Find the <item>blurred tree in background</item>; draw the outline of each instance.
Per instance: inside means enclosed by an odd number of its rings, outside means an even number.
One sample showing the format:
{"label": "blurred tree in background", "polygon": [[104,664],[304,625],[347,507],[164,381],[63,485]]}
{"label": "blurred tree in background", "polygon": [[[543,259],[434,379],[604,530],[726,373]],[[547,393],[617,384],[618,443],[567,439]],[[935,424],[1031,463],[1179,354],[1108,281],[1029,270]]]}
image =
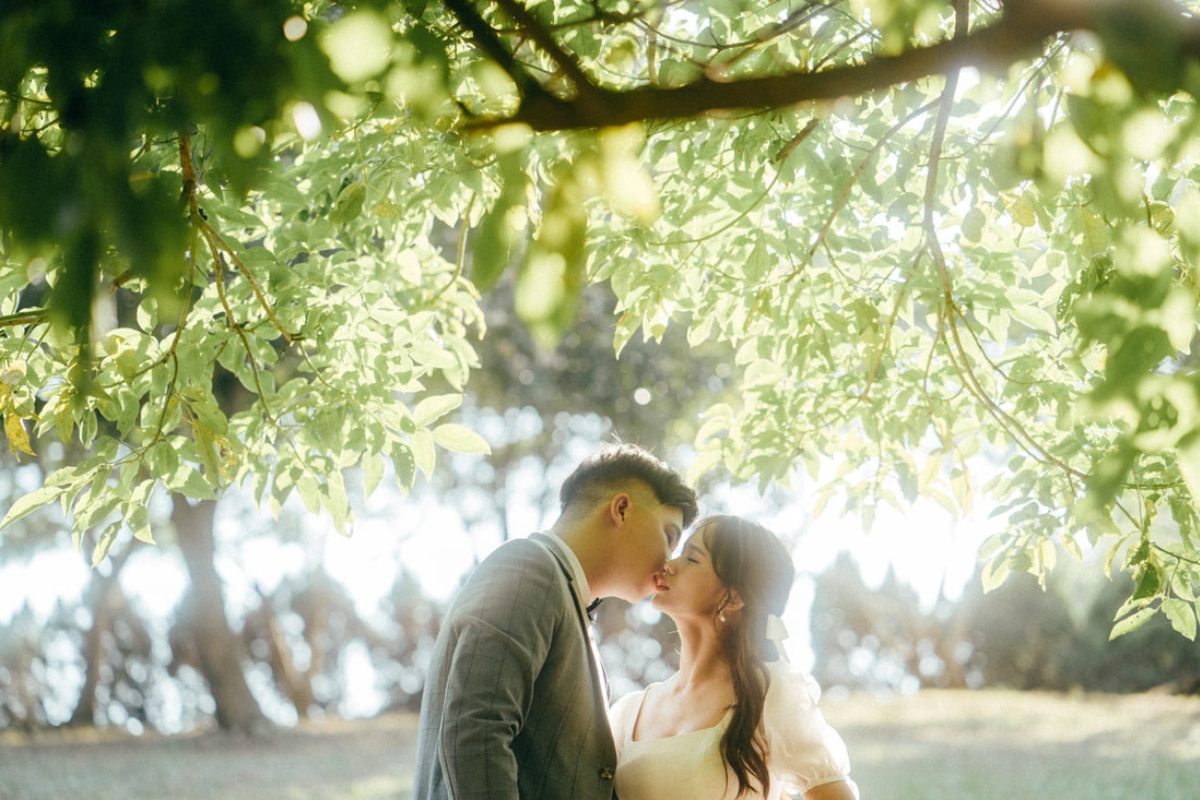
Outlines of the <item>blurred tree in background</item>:
{"label": "blurred tree in background", "polygon": [[1160,619],[1110,642],[1112,621],[1125,600],[1121,586],[1079,566],[1069,569],[1074,586],[1069,590],[1054,584],[1042,590],[1033,576],[1016,576],[984,597],[978,575],[967,585],[962,597],[952,601],[941,595],[926,609],[915,591],[889,572],[879,587],[867,586],[856,564],[845,553],[815,579],[815,597],[811,612],[815,676],[825,688],[911,693],[919,688],[972,689],[991,687],[1051,691],[1137,692],[1155,690],[1182,693],[1200,692],[1200,647],[1177,634],[1167,620]]}
{"label": "blurred tree in background", "polygon": [[[1200,205],[1194,152],[1200,35],[1193,2],[1100,0],[907,0],[658,2],[406,0],[147,3],[9,0],[0,11],[0,411],[11,452],[40,458],[45,478],[14,493],[0,526],[26,541],[34,510],[57,504],[74,541],[100,565],[119,541],[175,538],[192,577],[191,621],[207,638],[198,663],[228,727],[257,725],[214,563],[216,498],[237,489],[276,514],[293,495],[346,532],[354,523],[347,483],[368,499],[386,475],[399,492],[447,471],[441,451],[480,453],[509,418],[465,405],[467,387],[534,343],[586,371],[563,395],[611,405],[617,431],[637,409],[569,337],[589,284],[612,291],[617,352],[636,339],[715,345],[733,355],[710,395],[704,370],[657,355],[664,373],[691,380],[704,422],[684,421],[694,442],[693,478],[722,466],[734,480],[786,484],[800,467],[822,484],[822,495],[871,525],[879,508],[926,496],[965,512],[985,493],[1008,525],[983,547],[985,589],[1025,572],[1043,582],[1062,554],[1097,545],[1132,581],[1111,634],[1127,633],[1161,614],[1184,638],[1195,639],[1200,475],[1200,383],[1194,357]],[[510,316],[490,329],[480,293],[512,292]],[[656,379],[633,390],[688,419]],[[981,487],[975,458],[999,452],[1006,466]],[[505,479],[508,461],[476,477]]]}

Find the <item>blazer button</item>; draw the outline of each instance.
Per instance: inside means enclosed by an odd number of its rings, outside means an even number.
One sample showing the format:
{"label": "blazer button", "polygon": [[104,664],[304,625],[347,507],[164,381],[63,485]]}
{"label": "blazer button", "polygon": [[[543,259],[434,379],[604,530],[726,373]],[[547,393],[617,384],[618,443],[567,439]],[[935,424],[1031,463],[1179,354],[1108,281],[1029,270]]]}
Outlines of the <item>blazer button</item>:
{"label": "blazer button", "polygon": [[609,781],[613,779],[615,774],[614,769],[607,766],[602,768],[599,772],[599,776],[601,780]]}

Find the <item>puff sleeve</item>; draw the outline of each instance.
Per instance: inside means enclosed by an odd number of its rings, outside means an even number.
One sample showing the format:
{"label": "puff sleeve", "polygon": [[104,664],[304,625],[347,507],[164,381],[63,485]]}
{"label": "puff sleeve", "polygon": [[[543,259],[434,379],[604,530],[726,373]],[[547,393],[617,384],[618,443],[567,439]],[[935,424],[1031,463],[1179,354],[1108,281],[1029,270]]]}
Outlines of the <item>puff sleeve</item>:
{"label": "puff sleeve", "polygon": [[770,667],[771,681],[764,704],[763,727],[769,749],[769,767],[773,780],[779,780],[787,793],[798,795],[820,785],[849,778],[850,764],[846,747],[840,736],[826,721],[818,706],[820,688],[811,676],[784,663],[772,663]]}

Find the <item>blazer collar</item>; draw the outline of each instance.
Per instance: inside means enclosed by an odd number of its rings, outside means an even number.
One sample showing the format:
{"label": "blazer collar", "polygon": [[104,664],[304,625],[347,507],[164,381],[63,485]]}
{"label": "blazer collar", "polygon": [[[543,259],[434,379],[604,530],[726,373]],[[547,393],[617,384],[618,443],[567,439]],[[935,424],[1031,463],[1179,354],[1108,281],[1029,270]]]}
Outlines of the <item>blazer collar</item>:
{"label": "blazer collar", "polygon": [[558,562],[569,584],[582,618],[586,620],[586,610],[590,601],[590,591],[585,575],[579,562],[573,551],[558,537],[552,534],[544,533],[533,533],[530,538],[546,547]]}

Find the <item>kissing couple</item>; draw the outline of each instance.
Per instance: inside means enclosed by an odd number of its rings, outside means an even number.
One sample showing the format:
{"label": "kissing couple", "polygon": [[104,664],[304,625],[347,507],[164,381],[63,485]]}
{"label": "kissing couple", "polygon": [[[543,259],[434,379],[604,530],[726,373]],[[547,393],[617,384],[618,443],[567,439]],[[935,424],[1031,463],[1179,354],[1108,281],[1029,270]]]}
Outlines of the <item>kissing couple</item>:
{"label": "kissing couple", "polygon": [[[477,567],[460,590],[439,632],[422,700],[413,800],[594,800],[723,800],[800,797],[804,800],[858,800],[846,748],[817,707],[820,690],[812,677],[788,665],[779,641],[780,620],[795,576],[791,555],[776,535],[754,522],[733,516],[698,517],[697,496],[675,471],[639,446],[619,444],[605,446],[581,463],[560,488],[561,514],[550,531],[503,543]],[[609,704],[603,668],[591,634],[589,612],[600,598],[613,597],[636,603],[646,597],[678,625],[680,667],[671,677]]]}

